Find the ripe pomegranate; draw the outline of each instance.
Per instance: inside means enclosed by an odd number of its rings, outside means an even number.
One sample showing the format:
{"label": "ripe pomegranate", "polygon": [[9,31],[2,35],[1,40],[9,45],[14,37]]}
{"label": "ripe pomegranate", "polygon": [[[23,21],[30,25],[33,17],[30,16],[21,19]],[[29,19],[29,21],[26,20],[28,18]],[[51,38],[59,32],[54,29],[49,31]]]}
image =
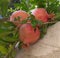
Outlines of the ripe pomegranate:
{"label": "ripe pomegranate", "polygon": [[49,15],[48,15],[47,11],[43,8],[37,8],[35,9],[34,9],[30,12],[32,12],[32,16],[33,14],[37,20],[41,20],[43,22],[47,22],[48,20]]}
{"label": "ripe pomegranate", "polygon": [[19,34],[20,40],[25,44],[22,46],[27,46],[28,48],[29,45],[34,43],[39,39],[40,35],[40,31],[37,27],[35,28],[34,29],[30,23],[28,23],[21,25],[21,26],[19,30]]}
{"label": "ripe pomegranate", "polygon": [[[29,13],[28,15],[25,11],[21,10],[19,10],[14,12],[13,12],[11,16],[10,17],[10,21],[14,23],[15,25],[19,25],[20,23],[21,22],[27,18],[28,16],[29,18]],[[14,19],[17,18],[19,17],[19,19],[17,20]]]}

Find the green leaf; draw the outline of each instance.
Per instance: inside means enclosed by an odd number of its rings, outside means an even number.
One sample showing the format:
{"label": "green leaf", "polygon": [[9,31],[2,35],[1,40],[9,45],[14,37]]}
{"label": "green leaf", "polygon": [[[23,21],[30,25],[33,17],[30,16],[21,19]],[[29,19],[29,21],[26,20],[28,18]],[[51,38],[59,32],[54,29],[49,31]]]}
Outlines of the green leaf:
{"label": "green leaf", "polygon": [[57,13],[54,19],[54,20],[59,21],[60,21],[60,13]]}
{"label": "green leaf", "polygon": [[35,28],[37,24],[37,21],[33,15],[30,15],[32,16],[28,19],[31,21],[31,25]]}
{"label": "green leaf", "polygon": [[8,50],[4,45],[0,45],[0,52],[3,54],[7,54]]}
{"label": "green leaf", "polygon": [[[17,34],[14,32],[12,33],[10,32],[10,33],[7,32],[7,33],[1,33],[0,38],[1,39],[6,42],[12,43],[18,40],[18,33]],[[16,34],[16,35],[15,35]]]}
{"label": "green leaf", "polygon": [[47,0],[47,8],[46,8],[49,14],[50,13],[55,13],[60,12],[59,10],[58,12],[58,7],[60,7],[59,1],[55,0],[49,1],[51,0]]}
{"label": "green leaf", "polygon": [[27,23],[27,19],[25,20],[24,20],[20,23],[23,24]]}
{"label": "green leaf", "polygon": [[15,31],[16,26],[10,22],[3,22],[1,26],[0,24],[1,28],[0,26],[0,39],[1,39],[6,42],[16,42],[14,41],[18,40],[18,35],[17,37],[18,34],[16,29]]}
{"label": "green leaf", "polygon": [[16,21],[18,20],[19,21],[21,17],[19,15],[18,17],[13,20]]}
{"label": "green leaf", "polygon": [[39,38],[43,38],[47,31],[47,25],[42,25],[40,28],[41,36],[40,34],[41,37]]}
{"label": "green leaf", "polygon": [[0,24],[0,34],[2,32],[3,33],[5,31],[11,31],[15,29],[13,28],[17,27],[11,22],[6,21],[1,23]]}
{"label": "green leaf", "polygon": [[6,58],[15,58],[16,55],[16,51],[14,49],[14,45],[9,45],[8,52]]}
{"label": "green leaf", "polygon": [[36,21],[32,19],[31,23],[34,28],[36,27],[37,23]]}
{"label": "green leaf", "polygon": [[8,5],[10,0],[0,0],[0,14],[4,17],[9,16],[7,15]]}
{"label": "green leaf", "polygon": [[8,45],[9,43],[8,41],[8,43],[2,39],[0,37],[0,44],[3,45]]}

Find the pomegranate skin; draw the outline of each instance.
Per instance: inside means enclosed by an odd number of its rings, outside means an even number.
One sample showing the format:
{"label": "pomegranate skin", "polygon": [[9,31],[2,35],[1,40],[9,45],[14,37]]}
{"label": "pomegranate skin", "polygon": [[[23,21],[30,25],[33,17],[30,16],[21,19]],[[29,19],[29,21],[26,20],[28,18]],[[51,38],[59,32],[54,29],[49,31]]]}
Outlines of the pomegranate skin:
{"label": "pomegranate skin", "polygon": [[20,40],[26,45],[29,46],[29,45],[34,43],[39,39],[40,35],[40,31],[36,26],[35,30],[30,23],[25,23],[27,24],[23,24],[20,28],[19,33]]}
{"label": "pomegranate skin", "polygon": [[43,22],[47,22],[49,17],[49,14],[47,12],[44,8],[38,8],[34,9],[30,12],[32,12],[32,16],[33,14],[37,20],[41,20]]}
{"label": "pomegranate skin", "polygon": [[[29,18],[29,14],[26,12],[22,10],[18,10],[18,11],[13,12],[11,16],[10,17],[10,21],[14,23],[15,25],[19,25],[20,23],[21,22],[27,18],[28,16]],[[17,18],[20,17],[20,19],[19,20],[15,20],[15,18]]]}

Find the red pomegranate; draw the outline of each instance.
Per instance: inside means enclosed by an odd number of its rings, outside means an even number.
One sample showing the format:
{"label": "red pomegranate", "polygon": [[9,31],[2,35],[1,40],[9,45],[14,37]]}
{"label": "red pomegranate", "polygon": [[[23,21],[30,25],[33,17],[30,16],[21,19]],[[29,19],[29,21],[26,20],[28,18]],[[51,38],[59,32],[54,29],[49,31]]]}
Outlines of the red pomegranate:
{"label": "red pomegranate", "polygon": [[33,14],[37,20],[41,20],[43,22],[47,22],[49,17],[48,13],[47,12],[44,8],[38,8],[34,9],[30,12],[32,12],[32,16]]}
{"label": "red pomegranate", "polygon": [[29,45],[34,43],[39,39],[40,35],[40,31],[37,27],[35,28],[34,29],[30,23],[27,23],[22,25],[21,26],[19,30],[19,35],[20,39],[24,44],[25,45],[28,47]]}
{"label": "red pomegranate", "polygon": [[[20,23],[21,22],[27,18],[28,16],[29,18],[29,14],[22,10],[18,10],[18,11],[13,12],[11,16],[10,17],[10,21],[14,23],[15,25],[19,25]],[[20,19],[16,20],[14,19],[17,18],[20,17]]]}

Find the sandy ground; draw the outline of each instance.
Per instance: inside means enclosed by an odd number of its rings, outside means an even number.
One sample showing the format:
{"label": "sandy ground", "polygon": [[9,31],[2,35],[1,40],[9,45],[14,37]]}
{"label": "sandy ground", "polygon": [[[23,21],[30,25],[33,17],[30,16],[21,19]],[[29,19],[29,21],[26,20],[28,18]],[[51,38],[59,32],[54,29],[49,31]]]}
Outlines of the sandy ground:
{"label": "sandy ground", "polygon": [[47,33],[42,40],[40,40],[35,44],[28,49],[27,51],[22,49],[22,51],[21,49],[19,53],[18,53],[16,58],[60,58],[60,22],[57,22],[57,23],[48,28]]}

